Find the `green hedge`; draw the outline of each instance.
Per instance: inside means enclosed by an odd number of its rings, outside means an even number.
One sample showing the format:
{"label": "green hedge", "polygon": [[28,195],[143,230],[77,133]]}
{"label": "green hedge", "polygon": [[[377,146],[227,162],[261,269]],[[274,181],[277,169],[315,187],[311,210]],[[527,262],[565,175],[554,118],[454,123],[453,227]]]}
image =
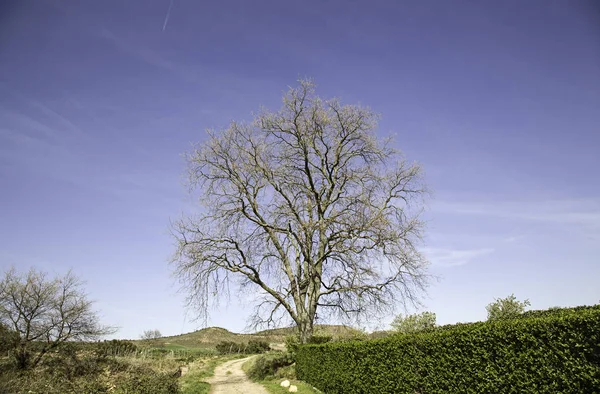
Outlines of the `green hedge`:
{"label": "green hedge", "polygon": [[216,350],[221,354],[261,354],[265,352],[271,350],[268,342],[256,340],[251,340],[247,343],[239,343],[228,341],[222,341],[216,345]]}
{"label": "green hedge", "polygon": [[447,326],[432,332],[398,335],[382,339],[353,343],[334,343],[300,346],[296,356],[296,369],[298,377],[328,394],[343,393],[408,393],[412,394],[465,393],[600,393],[600,306],[553,310],[545,314],[538,310],[529,317],[491,322],[485,322]]}
{"label": "green hedge", "polygon": [[572,308],[567,308],[555,307],[550,309],[544,310],[534,310],[526,311],[522,314],[511,317],[513,319],[529,318],[538,317],[559,316],[563,315],[568,316],[574,313],[592,310],[600,311],[600,304],[596,305],[590,306],[580,306]]}

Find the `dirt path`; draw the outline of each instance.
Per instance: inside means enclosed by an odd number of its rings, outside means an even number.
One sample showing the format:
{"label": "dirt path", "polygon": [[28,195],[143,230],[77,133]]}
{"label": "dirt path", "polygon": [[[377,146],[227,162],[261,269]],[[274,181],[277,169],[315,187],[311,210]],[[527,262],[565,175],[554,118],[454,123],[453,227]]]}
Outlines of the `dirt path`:
{"label": "dirt path", "polygon": [[210,394],[233,394],[237,393],[242,394],[268,394],[266,390],[260,385],[249,380],[241,368],[242,364],[252,357],[248,357],[246,358],[229,361],[215,368],[214,376],[206,380],[211,386]]}

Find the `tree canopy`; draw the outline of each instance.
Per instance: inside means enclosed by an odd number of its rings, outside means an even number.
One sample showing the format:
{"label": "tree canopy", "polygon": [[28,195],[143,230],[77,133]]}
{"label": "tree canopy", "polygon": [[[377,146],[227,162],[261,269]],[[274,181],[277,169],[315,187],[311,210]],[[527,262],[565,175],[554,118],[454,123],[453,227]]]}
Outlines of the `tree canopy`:
{"label": "tree canopy", "polygon": [[6,271],[0,282],[0,325],[5,326],[4,331],[11,333],[15,340],[11,342],[13,346],[13,353],[19,366],[23,368],[37,365],[45,354],[67,341],[92,340],[113,332],[112,328],[100,325],[98,315],[92,309],[93,305],[82,288],[82,282],[70,272],[63,277],[49,278],[47,274],[33,269],[26,273],[18,273],[14,268]]}
{"label": "tree canopy", "polygon": [[526,307],[531,305],[530,301],[527,299],[521,302],[516,298],[514,294],[512,294],[505,298],[500,298],[496,299],[493,303],[488,304],[486,308],[488,315],[488,320],[495,320],[509,318],[514,317],[525,312]]}
{"label": "tree canopy", "polygon": [[319,98],[311,81],[303,80],[284,95],[282,108],[278,111],[262,110],[251,123],[234,122],[223,131],[208,130],[208,139],[186,155],[190,189],[199,195],[200,213],[183,217],[172,226],[178,247],[174,258],[177,274],[189,290],[189,301],[205,313],[233,279],[244,288],[253,285],[260,295],[252,320],[254,325],[270,325],[286,315],[297,325],[302,342],[311,337],[315,320],[335,315],[345,317],[377,315],[403,302],[416,302],[426,283],[426,261],[416,248],[422,234],[423,223],[420,219],[425,189],[420,166],[405,160],[400,152],[392,147],[391,141],[378,139],[376,135],[378,116],[368,108]]}
{"label": "tree canopy", "polygon": [[392,328],[397,332],[402,333],[411,333],[429,330],[436,326],[436,314],[432,312],[423,312],[419,314],[403,315],[399,315],[395,317],[391,324]]}

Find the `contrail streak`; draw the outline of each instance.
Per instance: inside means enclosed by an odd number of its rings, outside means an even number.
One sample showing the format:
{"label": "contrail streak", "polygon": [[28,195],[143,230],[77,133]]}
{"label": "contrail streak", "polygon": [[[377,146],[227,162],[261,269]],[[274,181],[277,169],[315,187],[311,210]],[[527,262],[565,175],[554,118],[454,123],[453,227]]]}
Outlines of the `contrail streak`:
{"label": "contrail streak", "polygon": [[171,0],[169,6],[165,19],[162,29],[162,31],[165,31],[170,15],[171,9],[173,5],[173,1],[175,0]]}

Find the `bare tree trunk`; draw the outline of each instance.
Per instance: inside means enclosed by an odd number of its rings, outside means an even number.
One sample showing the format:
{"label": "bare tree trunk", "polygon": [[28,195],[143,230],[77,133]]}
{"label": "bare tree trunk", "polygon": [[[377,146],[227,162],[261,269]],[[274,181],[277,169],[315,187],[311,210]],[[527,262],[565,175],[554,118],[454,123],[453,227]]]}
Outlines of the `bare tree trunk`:
{"label": "bare tree trunk", "polygon": [[297,326],[299,334],[300,343],[303,344],[307,344],[312,336],[314,331],[313,320],[309,318],[308,318],[304,320]]}
{"label": "bare tree trunk", "polygon": [[29,366],[29,362],[31,354],[30,354],[25,345],[26,344],[21,344],[15,351],[15,358],[17,365],[19,369],[25,369]]}
{"label": "bare tree trunk", "polygon": [[34,368],[39,364],[42,358],[47,352],[47,348],[45,346],[38,354],[34,360],[31,364],[31,367]]}

